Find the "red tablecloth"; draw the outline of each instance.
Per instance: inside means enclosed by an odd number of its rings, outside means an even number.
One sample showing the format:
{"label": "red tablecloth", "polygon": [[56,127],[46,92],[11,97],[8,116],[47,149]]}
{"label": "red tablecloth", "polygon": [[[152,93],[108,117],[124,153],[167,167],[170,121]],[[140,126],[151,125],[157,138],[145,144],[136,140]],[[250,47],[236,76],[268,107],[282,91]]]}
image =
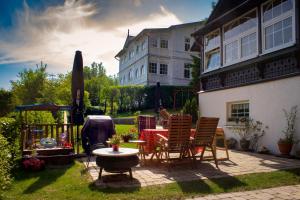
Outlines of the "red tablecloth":
{"label": "red tablecloth", "polygon": [[[140,135],[140,139],[146,141],[144,148],[145,153],[152,153],[154,152],[156,143],[158,139],[159,138],[155,136],[158,134],[160,134],[166,137],[168,137],[168,129],[146,129],[142,130]],[[191,136],[194,136],[195,133],[195,129],[191,129]]]}

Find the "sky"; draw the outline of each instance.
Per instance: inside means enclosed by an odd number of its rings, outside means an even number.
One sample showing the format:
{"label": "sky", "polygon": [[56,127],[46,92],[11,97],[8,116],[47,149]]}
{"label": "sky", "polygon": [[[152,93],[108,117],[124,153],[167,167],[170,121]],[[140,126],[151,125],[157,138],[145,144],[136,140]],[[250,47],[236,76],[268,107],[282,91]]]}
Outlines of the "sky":
{"label": "sky", "polygon": [[177,24],[199,21],[208,17],[211,11],[211,4],[213,0],[0,0],[0,88],[10,89],[10,80],[16,80],[20,71],[30,68],[35,68],[37,64],[42,61],[47,64],[47,73],[53,74],[65,73],[71,71],[76,50],[82,51],[84,66],[89,66],[92,62],[103,63],[109,76],[118,74],[118,62],[114,57],[122,48],[126,38],[128,28],[130,31],[130,35],[136,35],[145,28],[162,28]]}

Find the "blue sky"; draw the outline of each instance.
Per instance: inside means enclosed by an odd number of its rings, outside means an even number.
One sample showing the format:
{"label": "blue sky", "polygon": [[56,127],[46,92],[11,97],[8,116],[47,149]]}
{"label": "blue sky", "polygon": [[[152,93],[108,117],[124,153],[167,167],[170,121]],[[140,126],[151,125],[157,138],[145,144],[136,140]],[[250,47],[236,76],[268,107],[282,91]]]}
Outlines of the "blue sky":
{"label": "blue sky", "polygon": [[211,4],[213,0],[76,0],[8,0],[0,0],[0,88],[10,89],[10,80],[17,80],[17,74],[25,68],[34,68],[41,60],[48,64],[47,71],[55,74],[60,73],[64,73],[71,70],[74,54],[77,49],[83,52],[84,65],[90,65],[93,61],[98,62],[103,62],[108,74],[112,75],[118,73],[118,62],[114,59],[114,55],[122,48],[128,28],[133,36],[145,28],[166,27],[172,25],[181,23],[194,22],[208,17],[211,11]]}

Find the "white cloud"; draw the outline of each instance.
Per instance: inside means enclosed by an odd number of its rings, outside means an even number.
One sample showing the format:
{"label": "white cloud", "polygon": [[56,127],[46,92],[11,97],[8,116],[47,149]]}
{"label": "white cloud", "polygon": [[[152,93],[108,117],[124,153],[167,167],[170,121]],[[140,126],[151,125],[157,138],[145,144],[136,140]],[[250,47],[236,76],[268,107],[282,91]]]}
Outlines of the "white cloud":
{"label": "white cloud", "polygon": [[[122,11],[115,16],[116,20],[120,20],[119,25],[110,27],[101,20],[101,16],[95,18],[103,8],[96,7],[94,3],[86,3],[83,1],[67,0],[64,5],[50,7],[42,13],[34,11],[29,8],[25,5],[25,11],[18,13],[18,22],[13,32],[5,33],[10,36],[8,40],[0,40],[0,55],[6,55],[0,58],[0,63],[27,62],[37,63],[41,60],[48,64],[48,71],[54,73],[70,71],[72,67],[74,56],[76,50],[81,50],[83,54],[84,65],[90,65],[93,61],[98,62],[103,62],[109,74],[116,74],[118,71],[118,62],[113,58],[117,53],[121,49],[126,38],[127,29],[131,29],[131,33],[136,34],[145,28],[156,28],[167,27],[171,25],[181,23],[181,21],[172,13],[161,6],[151,15],[139,17],[138,21],[135,17],[133,23],[127,22],[122,24]],[[141,0],[135,0],[134,5],[138,7],[142,6]]]}

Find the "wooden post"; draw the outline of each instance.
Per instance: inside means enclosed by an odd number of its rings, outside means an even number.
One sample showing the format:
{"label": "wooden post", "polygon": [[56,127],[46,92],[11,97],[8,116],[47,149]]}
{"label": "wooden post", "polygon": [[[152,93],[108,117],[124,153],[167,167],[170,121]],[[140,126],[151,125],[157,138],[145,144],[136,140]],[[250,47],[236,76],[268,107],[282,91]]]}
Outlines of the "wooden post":
{"label": "wooden post", "polygon": [[76,140],[77,142],[76,141],[77,145],[77,154],[79,154],[79,125],[76,125],[77,129],[76,134]]}

